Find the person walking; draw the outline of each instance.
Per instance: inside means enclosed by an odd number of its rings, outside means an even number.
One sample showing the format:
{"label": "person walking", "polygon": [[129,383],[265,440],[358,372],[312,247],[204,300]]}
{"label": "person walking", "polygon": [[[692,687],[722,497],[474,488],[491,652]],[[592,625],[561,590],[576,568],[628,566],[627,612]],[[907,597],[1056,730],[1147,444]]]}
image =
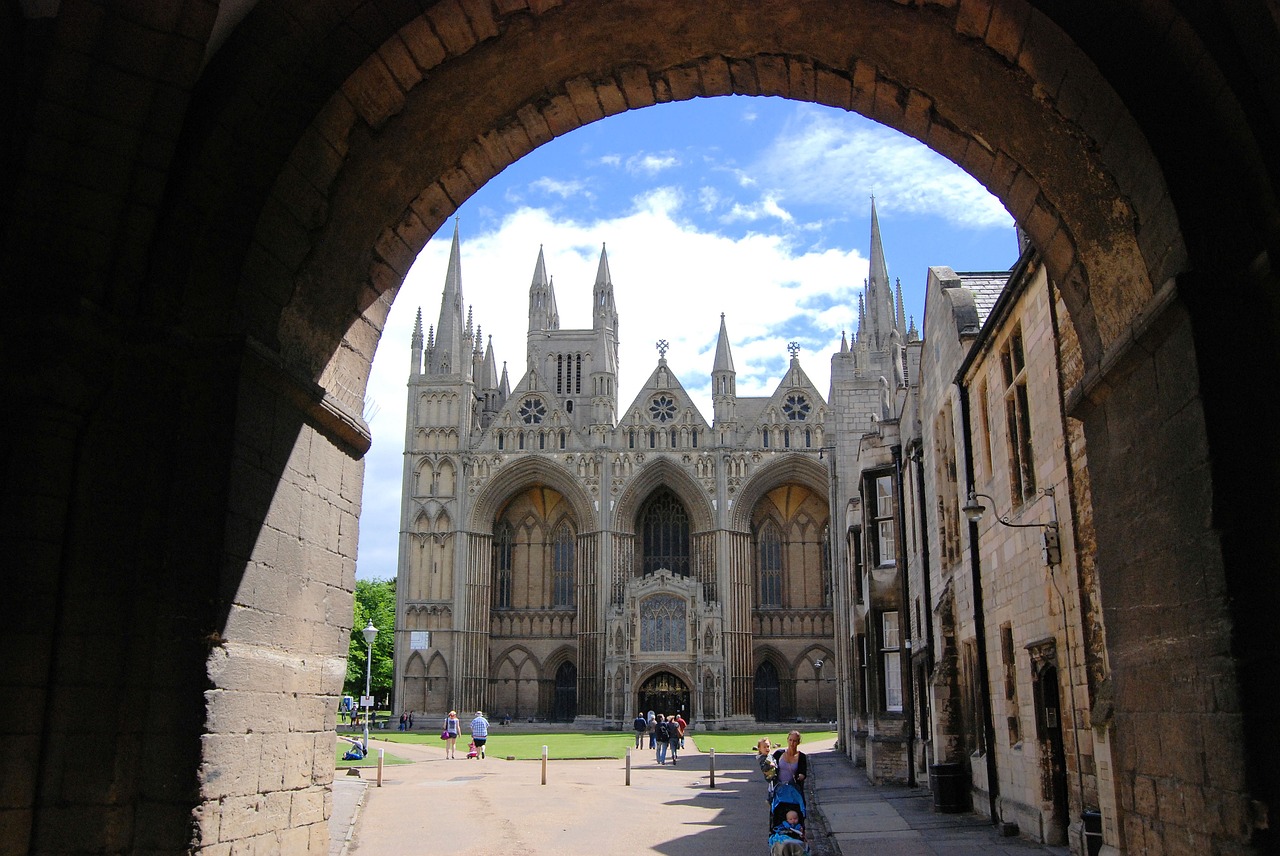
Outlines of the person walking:
{"label": "person walking", "polygon": [[442,730],[445,737],[446,759],[456,758],[455,750],[457,737],[459,736],[461,729],[460,721],[455,710],[450,710]]}
{"label": "person walking", "polygon": [[648,730],[648,722],[643,712],[639,712],[633,723],[633,727],[635,732],[635,748],[643,748],[642,743],[645,736]]}
{"label": "person walking", "polygon": [[673,767],[677,764],[678,756],[678,752],[682,738],[682,734],[680,726],[675,715],[670,715],[667,719],[666,727],[667,726],[669,750]]}
{"label": "person walking", "polygon": [[675,716],[675,720],[679,728],[680,736],[679,748],[682,750],[685,748],[684,739],[688,724],[679,712]]}
{"label": "person walking", "polygon": [[408,716],[407,710],[406,712],[402,712],[399,722],[399,731],[403,732],[407,730]]}
{"label": "person walking", "polygon": [[485,751],[489,728],[489,723],[482,711],[477,710],[474,718],[471,723],[471,730],[472,740],[479,754],[479,758],[482,759],[486,758]]}
{"label": "person walking", "polygon": [[664,716],[660,716],[653,722],[653,738],[657,747],[658,759],[658,764],[663,764],[667,763],[667,718]]}
{"label": "person walking", "polygon": [[649,710],[647,716],[647,730],[649,738],[649,749],[655,749],[656,745],[655,731],[656,721],[655,711]]}
{"label": "person walking", "polygon": [[802,735],[797,731],[793,730],[788,734],[786,747],[778,749],[773,753],[773,757],[777,764],[777,785],[792,783],[803,799],[804,795],[804,783],[807,776],[807,755],[799,750]]}

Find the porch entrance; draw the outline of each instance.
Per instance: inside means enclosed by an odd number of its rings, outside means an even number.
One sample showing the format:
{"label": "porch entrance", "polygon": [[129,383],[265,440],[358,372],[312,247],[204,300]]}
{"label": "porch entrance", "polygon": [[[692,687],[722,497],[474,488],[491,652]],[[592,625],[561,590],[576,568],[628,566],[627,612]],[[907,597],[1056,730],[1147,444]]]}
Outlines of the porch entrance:
{"label": "porch entrance", "polygon": [[681,714],[686,721],[691,719],[689,688],[682,679],[669,672],[660,672],[653,675],[642,684],[638,693],[639,709],[647,713],[651,710],[659,714]]}

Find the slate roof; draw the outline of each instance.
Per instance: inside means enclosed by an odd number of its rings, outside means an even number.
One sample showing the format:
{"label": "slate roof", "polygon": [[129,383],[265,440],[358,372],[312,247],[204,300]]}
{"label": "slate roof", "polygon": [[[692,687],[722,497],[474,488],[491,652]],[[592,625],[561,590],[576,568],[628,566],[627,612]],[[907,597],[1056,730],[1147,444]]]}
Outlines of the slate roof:
{"label": "slate roof", "polygon": [[979,316],[978,321],[980,327],[985,324],[997,300],[1009,281],[1011,271],[1001,271],[997,272],[961,272],[957,274],[965,288],[971,291],[974,297],[975,307]]}

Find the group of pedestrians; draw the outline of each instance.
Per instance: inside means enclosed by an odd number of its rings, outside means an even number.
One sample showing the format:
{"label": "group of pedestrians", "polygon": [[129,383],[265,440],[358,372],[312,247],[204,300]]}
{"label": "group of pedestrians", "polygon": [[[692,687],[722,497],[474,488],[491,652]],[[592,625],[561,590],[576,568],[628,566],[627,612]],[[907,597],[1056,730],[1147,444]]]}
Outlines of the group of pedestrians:
{"label": "group of pedestrians", "polygon": [[[470,725],[472,740],[469,746],[468,758],[484,758],[488,735],[489,723],[482,711],[477,711]],[[441,731],[441,739],[445,741],[446,759],[456,758],[456,742],[461,732],[461,723],[456,710],[450,710]]]}
{"label": "group of pedestrians", "polygon": [[677,763],[679,751],[683,749],[687,723],[680,714],[662,715],[650,710],[646,716],[643,712],[638,714],[633,723],[636,737],[636,748],[643,748],[643,742],[647,734],[649,747],[655,750],[657,763],[664,766],[669,752],[673,767]]}

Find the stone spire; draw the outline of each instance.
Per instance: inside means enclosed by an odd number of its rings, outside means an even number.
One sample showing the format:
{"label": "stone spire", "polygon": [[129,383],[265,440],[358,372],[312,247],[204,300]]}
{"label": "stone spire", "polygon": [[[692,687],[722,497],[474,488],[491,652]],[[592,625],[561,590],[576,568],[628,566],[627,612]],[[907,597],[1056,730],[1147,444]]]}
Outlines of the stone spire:
{"label": "stone spire", "polygon": [[422,323],[422,317],[421,306],[417,310],[414,327],[411,339],[411,376],[417,376],[421,373],[424,342]]}
{"label": "stone spire", "polygon": [[866,312],[868,328],[859,330],[859,340],[865,339],[872,349],[880,349],[887,346],[889,333],[895,326],[895,312],[893,303],[892,286],[888,277],[874,197],[872,197],[870,262],[870,273],[866,289]]}
{"label": "stone spire", "polygon": [[735,367],[733,362],[724,313],[721,313],[716,352],[712,370],[713,374],[717,372],[724,372],[735,373]]}
{"label": "stone spire", "polygon": [[462,309],[463,304],[461,282],[459,234],[456,220],[438,323],[435,327],[434,345],[431,350],[429,374],[446,374],[463,371],[470,358],[469,348],[464,351],[463,342],[465,331]]}
{"label": "stone spire", "polygon": [[896,311],[894,328],[901,332],[905,333],[906,329],[906,318],[904,305],[903,294],[900,278],[895,278],[896,290]]}
{"label": "stone spire", "polygon": [[618,325],[618,316],[616,310],[613,285],[605,246],[603,243],[593,293],[593,321],[595,330],[611,329],[616,337]]}
{"label": "stone spire", "polygon": [[540,247],[529,291],[528,330],[529,334],[556,329],[552,324],[552,317],[555,312],[553,290],[547,274],[543,249]]}
{"label": "stone spire", "polygon": [[713,417],[716,426],[722,430],[731,426],[736,420],[736,373],[732,357],[724,312],[722,313],[714,363],[712,370],[712,387]]}

